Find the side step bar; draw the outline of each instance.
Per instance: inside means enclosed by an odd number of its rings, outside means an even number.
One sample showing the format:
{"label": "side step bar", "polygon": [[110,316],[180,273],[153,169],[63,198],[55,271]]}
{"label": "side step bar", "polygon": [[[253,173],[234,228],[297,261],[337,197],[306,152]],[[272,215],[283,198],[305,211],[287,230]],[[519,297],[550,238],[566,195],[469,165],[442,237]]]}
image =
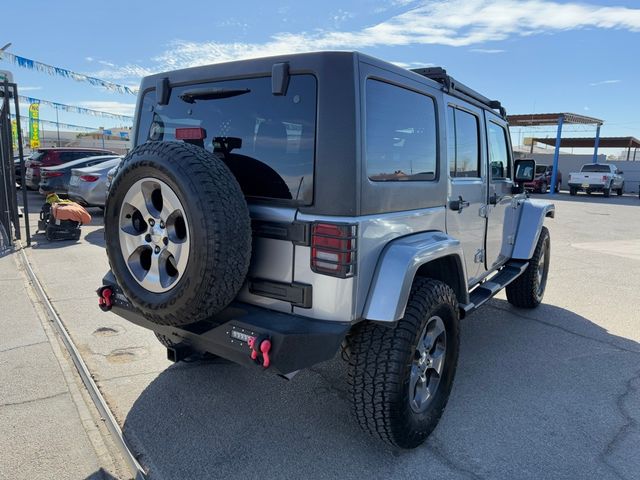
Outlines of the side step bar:
{"label": "side step bar", "polygon": [[465,317],[481,306],[521,275],[525,271],[529,264],[527,260],[511,260],[498,272],[488,280],[475,287],[470,293],[470,303],[460,305],[461,318]]}

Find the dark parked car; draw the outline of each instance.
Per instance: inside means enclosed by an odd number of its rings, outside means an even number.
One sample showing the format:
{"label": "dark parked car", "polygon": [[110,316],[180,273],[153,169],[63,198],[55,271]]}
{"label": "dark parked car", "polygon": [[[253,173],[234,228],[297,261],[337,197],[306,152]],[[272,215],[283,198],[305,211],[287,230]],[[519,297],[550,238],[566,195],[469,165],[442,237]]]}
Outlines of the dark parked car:
{"label": "dark parked car", "polygon": [[75,160],[91,156],[104,155],[115,155],[115,153],[109,150],[89,148],[67,148],[58,147],[54,148],[42,148],[35,151],[25,163],[26,172],[25,175],[25,183],[28,189],[38,189],[40,181],[40,167],[50,167],[60,165]]}
{"label": "dark parked car", "polygon": [[40,169],[41,179],[39,186],[39,191],[43,194],[51,192],[66,194],[68,192],[71,176],[72,169],[76,168],[80,168],[97,165],[103,162],[119,158],[121,158],[115,155],[107,155],[103,156],[92,156],[83,158],[68,162],[58,166],[42,168]]}
{"label": "dark parked car", "polygon": [[[553,167],[550,165],[536,165],[535,177],[533,181],[524,183],[525,190],[533,191],[539,193],[546,193],[548,190],[551,183]],[[559,191],[562,180],[562,175],[560,171],[558,171],[556,184],[557,186],[556,191]]]}

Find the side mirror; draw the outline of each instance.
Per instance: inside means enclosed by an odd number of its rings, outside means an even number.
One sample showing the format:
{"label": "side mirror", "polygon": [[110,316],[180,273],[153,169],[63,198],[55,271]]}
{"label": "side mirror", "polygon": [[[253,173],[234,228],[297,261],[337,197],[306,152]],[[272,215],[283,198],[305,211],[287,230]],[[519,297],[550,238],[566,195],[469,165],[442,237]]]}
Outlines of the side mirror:
{"label": "side mirror", "polygon": [[619,169],[617,173],[619,174],[623,174],[624,172],[620,170]]}
{"label": "side mirror", "polygon": [[535,174],[535,160],[529,159],[523,159],[519,160],[516,160],[514,164],[514,172],[515,170],[514,180],[516,183],[520,183],[533,181]]}

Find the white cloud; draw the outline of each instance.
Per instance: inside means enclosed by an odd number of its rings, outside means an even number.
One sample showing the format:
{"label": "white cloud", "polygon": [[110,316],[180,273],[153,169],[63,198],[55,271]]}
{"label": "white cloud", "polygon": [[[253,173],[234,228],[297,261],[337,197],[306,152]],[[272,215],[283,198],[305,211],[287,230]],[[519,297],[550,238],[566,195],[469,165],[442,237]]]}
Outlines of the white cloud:
{"label": "white cloud", "polygon": [[19,93],[42,90],[43,87],[41,86],[20,86],[18,87]]}
{"label": "white cloud", "polygon": [[82,101],[73,103],[76,105],[86,108],[103,111],[121,115],[133,116],[135,109],[135,103],[129,103],[113,101]]}
{"label": "white cloud", "polygon": [[[634,8],[577,3],[562,3],[545,0],[425,0],[421,2],[405,2],[401,0],[395,4],[401,5],[404,11],[380,23],[353,31],[327,30],[318,30],[310,32],[277,32],[262,43],[236,42],[196,42],[177,40],[171,43],[165,51],[152,59],[153,65],[149,67],[134,65],[118,66],[95,73],[99,78],[120,79],[135,78],[153,72],[240,59],[317,50],[338,49],[354,50],[382,46],[399,46],[433,44],[461,47],[465,47],[503,40],[513,36],[525,36],[586,28],[623,29],[636,32],[640,30],[640,9]],[[478,53],[501,53],[496,49],[477,49]]]}
{"label": "white cloud", "polygon": [[90,56],[86,56],[88,57],[85,57],[85,60],[88,62],[93,62],[94,60],[94,58]]}
{"label": "white cloud", "polygon": [[410,62],[394,61],[390,63],[392,63],[402,68],[409,69],[411,69],[433,67],[436,65],[432,63],[418,62]]}
{"label": "white cloud", "polygon": [[622,81],[618,79],[612,79],[610,80],[606,80],[595,82],[588,84],[591,86],[597,86],[609,84],[614,84],[619,83]]}
{"label": "white cloud", "polygon": [[474,48],[469,50],[470,52],[488,54],[497,54],[506,52],[506,50],[502,49],[490,49],[478,48]]}

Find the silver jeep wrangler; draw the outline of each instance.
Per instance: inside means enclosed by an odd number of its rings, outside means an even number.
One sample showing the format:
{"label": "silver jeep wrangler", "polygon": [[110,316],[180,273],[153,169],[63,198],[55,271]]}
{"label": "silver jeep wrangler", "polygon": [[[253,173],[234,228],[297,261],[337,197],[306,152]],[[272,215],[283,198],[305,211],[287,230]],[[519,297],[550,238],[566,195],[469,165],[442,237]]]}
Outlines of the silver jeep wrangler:
{"label": "silver jeep wrangler", "polygon": [[532,180],[536,165],[530,160],[513,162],[505,109],[434,67],[410,71],[359,53],[321,52],[216,64],[144,77],[136,109],[135,147],[124,160],[111,184],[105,216],[107,251],[111,269],[98,290],[100,306],[155,332],[174,361],[202,352],[291,378],[295,372],[331,358],[342,348],[349,365],[350,392],[355,418],[364,430],[393,445],[409,449],[420,445],[435,427],[446,405],[455,373],[459,347],[459,321],[504,288],[511,305],[533,309],[542,301],[549,267],[550,241],[543,219],[554,216],[554,205],[528,199],[521,185]]}

